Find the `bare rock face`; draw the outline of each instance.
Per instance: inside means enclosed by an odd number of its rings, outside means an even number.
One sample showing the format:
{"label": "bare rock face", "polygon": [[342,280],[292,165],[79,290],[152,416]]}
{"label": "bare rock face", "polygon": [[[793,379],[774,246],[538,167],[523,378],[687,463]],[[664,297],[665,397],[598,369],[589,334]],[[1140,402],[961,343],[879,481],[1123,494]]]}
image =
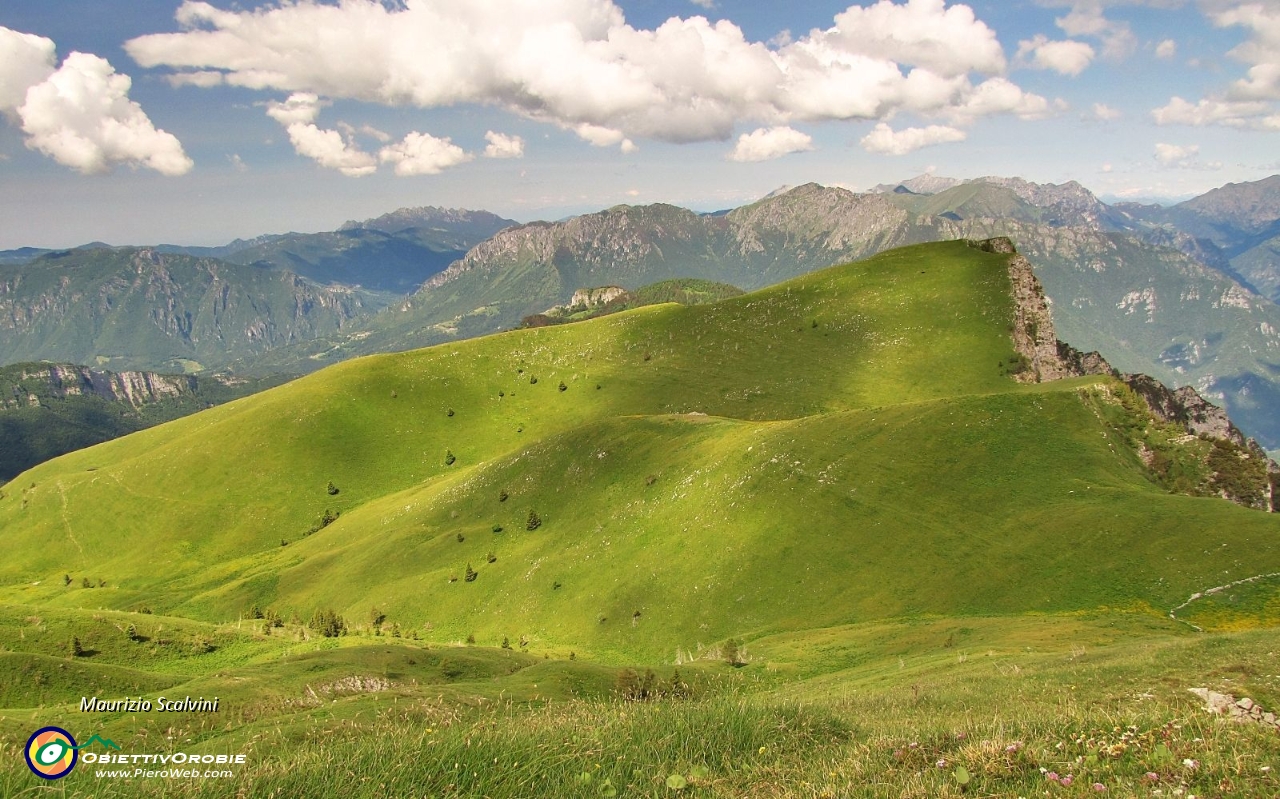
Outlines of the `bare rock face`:
{"label": "bare rock face", "polygon": [[627,293],[625,289],[617,286],[606,286],[597,288],[577,289],[568,303],[569,308],[579,307],[592,308],[604,305]]}
{"label": "bare rock face", "polygon": [[136,409],[164,398],[193,393],[196,389],[196,378],[190,376],[168,375],[139,371],[107,372],[74,365],[50,364],[23,371],[22,380],[37,379],[47,383],[50,394],[56,397],[81,396],[97,396],[109,401],[125,403]]}
{"label": "bare rock face", "polygon": [[[1019,382],[1038,382],[1090,375],[1111,375],[1120,379],[1143,398],[1154,416],[1164,421],[1180,424],[1192,435],[1230,442],[1244,451],[1242,457],[1258,458],[1267,464],[1267,484],[1257,502],[1240,503],[1274,512],[1280,509],[1280,466],[1270,460],[1258,442],[1246,437],[1230,420],[1225,410],[1207,401],[1190,385],[1173,391],[1151,376],[1139,374],[1119,375],[1098,352],[1084,353],[1057,339],[1048,301],[1029,261],[1017,253],[1012,241],[1006,237],[968,242],[973,247],[996,254],[1009,254],[1008,270],[1015,302],[1015,314],[1012,336],[1015,350],[1024,361],[1025,368],[1013,376]],[[1151,454],[1141,451],[1145,461]]]}
{"label": "bare rock face", "polygon": [[1047,301],[1043,289],[1026,258],[1020,255],[1016,255],[1010,259],[1008,268],[1015,300],[1015,313],[1013,337],[1015,348],[1030,364],[1030,370],[1016,375],[1021,382],[1037,382],[1055,380],[1070,376],[1059,355],[1057,339]]}
{"label": "bare rock face", "polygon": [[1224,410],[1206,400],[1190,385],[1172,391],[1158,380],[1144,374],[1124,374],[1121,379],[1145,400],[1153,414],[1164,421],[1182,424],[1193,435],[1206,435],[1212,438],[1228,440],[1242,447],[1247,447],[1247,438],[1230,420]]}
{"label": "bare rock face", "polygon": [[1017,253],[1016,247],[1009,238],[1002,236],[978,241],[969,241],[970,246],[995,254],[1009,254],[1008,270],[1015,302],[1015,315],[1012,334],[1015,350],[1024,360],[1029,367],[1013,376],[1020,382],[1039,382],[1086,375],[1115,374],[1110,364],[1097,352],[1082,353],[1057,338],[1047,297],[1028,260]]}

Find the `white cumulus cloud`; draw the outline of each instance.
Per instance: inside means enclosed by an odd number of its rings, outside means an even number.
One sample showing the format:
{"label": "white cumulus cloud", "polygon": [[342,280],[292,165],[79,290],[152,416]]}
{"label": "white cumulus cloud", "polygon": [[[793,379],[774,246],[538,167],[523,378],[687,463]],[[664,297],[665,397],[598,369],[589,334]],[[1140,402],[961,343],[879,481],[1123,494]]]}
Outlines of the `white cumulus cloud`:
{"label": "white cumulus cloud", "polygon": [[1273,0],[1246,2],[1233,1],[1229,2],[1203,3],[1204,13],[1214,25],[1221,28],[1235,27],[1244,28],[1249,37],[1227,54],[1248,67],[1243,77],[1197,101],[1191,101],[1175,95],[1165,106],[1153,111],[1153,117],[1158,124],[1213,125],[1268,131],[1280,131],[1280,4]]}
{"label": "white cumulus cloud", "polygon": [[[675,142],[726,140],[743,124],[773,128],[806,121],[889,118],[898,110],[953,120],[1009,112],[1023,117],[1050,106],[1046,99],[1023,92],[1002,76],[1007,62],[994,32],[966,5],[938,0],[881,0],[865,7],[854,5],[834,16],[831,26],[771,44],[749,40],[735,23],[702,17],[672,18],[653,29],[633,27],[613,0],[544,0],[519,4],[494,0],[343,0],[339,3],[293,0],[249,10],[221,10],[210,3],[186,0],[175,14],[184,31],[136,37],[124,46],[145,67],[168,67],[194,85],[213,80],[259,90],[425,108],[471,103],[489,105],[569,130],[591,144],[631,151],[641,138]],[[1008,85],[1020,95],[1014,102],[993,103],[993,90]]]}
{"label": "white cumulus cloud", "polygon": [[1102,0],[1074,0],[1069,13],[1062,17],[1055,19],[1055,24],[1069,36],[1094,38],[1101,43],[1103,56],[1113,60],[1122,60],[1133,52],[1137,45],[1137,39],[1128,23],[1109,19],[1105,16]]}
{"label": "white cumulus cloud", "polygon": [[1113,121],[1122,117],[1124,113],[1119,110],[1102,103],[1095,103],[1092,107],[1092,112],[1094,117],[1099,120],[1106,121]]}
{"label": "white cumulus cloud", "polygon": [[1051,41],[1044,35],[1036,35],[1033,39],[1020,41],[1017,57],[1035,68],[1052,70],[1064,75],[1077,76],[1089,66],[1095,55],[1094,48],[1086,43],[1071,40]]}
{"label": "white cumulus cloud", "polygon": [[1193,103],[1175,95],[1165,106],[1156,109],[1151,113],[1155,122],[1161,125],[1179,124],[1194,126],[1219,125],[1228,127],[1270,130],[1280,130],[1280,115],[1269,102],[1254,100],[1228,100],[1212,98],[1205,98]]}
{"label": "white cumulus cloud", "polygon": [[485,135],[487,145],[483,153],[484,157],[501,159],[506,158],[521,158],[524,154],[524,140],[519,136],[503,134],[488,130]]}
{"label": "white cumulus cloud", "polygon": [[1187,145],[1183,146],[1164,143],[1156,143],[1154,150],[1154,158],[1163,167],[1174,169],[1217,170],[1222,168],[1222,162],[1204,162],[1200,160],[1200,145]]}
{"label": "white cumulus cloud", "polygon": [[878,123],[872,131],[861,139],[860,143],[867,152],[891,155],[905,155],[927,146],[964,141],[967,133],[959,129],[947,126],[932,125],[924,128],[911,127],[896,131],[884,123]]}
{"label": "white cumulus cloud", "polygon": [[473,156],[451,142],[450,138],[439,138],[419,132],[410,132],[401,142],[383,147],[379,154],[379,161],[395,164],[395,174],[402,176],[426,175],[437,174],[443,170],[472,160]]}
{"label": "white cumulus cloud", "polygon": [[286,127],[291,124],[315,122],[323,104],[318,96],[314,93],[300,92],[291,95],[283,102],[272,102],[268,104],[267,114],[273,119]]}
{"label": "white cumulus cloud", "polygon": [[778,158],[791,153],[813,150],[811,136],[789,127],[771,127],[758,129],[740,136],[733,150],[726,156],[728,160],[740,162],[756,162]]}
{"label": "white cumulus cloud", "polygon": [[46,80],[56,69],[55,43],[49,39],[0,27],[0,113],[12,116],[24,102],[29,88]]}
{"label": "white cumulus cloud", "polygon": [[73,52],[56,68],[56,47],[52,40],[0,27],[0,112],[23,130],[26,146],[84,174],[105,174],[118,165],[148,168],[170,176],[186,174],[194,165],[175,136],[156,128],[142,108],[128,97],[132,84],[128,76],[116,73],[108,61],[95,55]]}
{"label": "white cumulus cloud", "polygon": [[1177,52],[1177,45],[1175,41],[1171,39],[1165,39],[1157,44],[1155,51],[1156,58],[1165,59],[1173,58]]}
{"label": "white cumulus cloud", "polygon": [[325,168],[335,169],[350,177],[360,177],[375,173],[378,161],[371,155],[361,150],[338,130],[322,129],[313,123],[293,122],[286,127],[289,138],[298,154],[312,159]]}

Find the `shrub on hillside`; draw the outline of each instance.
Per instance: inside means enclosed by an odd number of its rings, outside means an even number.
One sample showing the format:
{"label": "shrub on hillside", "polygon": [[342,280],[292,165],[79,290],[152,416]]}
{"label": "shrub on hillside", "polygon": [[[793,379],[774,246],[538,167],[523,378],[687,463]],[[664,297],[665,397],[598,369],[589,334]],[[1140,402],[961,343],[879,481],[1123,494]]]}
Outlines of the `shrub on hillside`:
{"label": "shrub on hillside", "polygon": [[1211,488],[1216,493],[1221,493],[1238,502],[1252,506],[1261,503],[1271,480],[1264,459],[1250,454],[1247,450],[1229,441],[1215,439],[1206,464],[1212,472]]}
{"label": "shrub on hillside", "polygon": [[338,637],[347,633],[347,625],[344,618],[331,609],[317,609],[308,623],[309,628],[323,637]]}
{"label": "shrub on hillside", "polygon": [[472,567],[470,563],[467,563],[464,578],[465,582],[472,582],[476,580],[478,574]]}
{"label": "shrub on hillside", "polygon": [[542,521],[538,514],[532,509],[531,509],[527,518],[526,525],[526,529],[529,531],[533,531],[541,527]]}
{"label": "shrub on hillside", "polygon": [[327,494],[332,495],[336,495],[340,492],[339,490],[332,481],[329,481],[327,485],[326,490]]}
{"label": "shrub on hillside", "polygon": [[444,460],[445,465],[451,465],[457,460],[451,450],[446,450],[446,454]]}
{"label": "shrub on hillside", "polygon": [[634,669],[626,668],[619,672],[615,681],[614,691],[618,696],[627,701],[646,701],[657,698],[660,694],[656,674],[650,669],[646,669],[643,676],[637,673]]}

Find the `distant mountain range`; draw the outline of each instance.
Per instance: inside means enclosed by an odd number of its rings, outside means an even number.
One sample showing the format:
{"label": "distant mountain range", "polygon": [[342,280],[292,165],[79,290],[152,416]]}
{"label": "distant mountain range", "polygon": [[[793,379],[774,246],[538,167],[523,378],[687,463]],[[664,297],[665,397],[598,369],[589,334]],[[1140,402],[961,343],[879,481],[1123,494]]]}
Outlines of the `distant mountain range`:
{"label": "distant mountain range", "polygon": [[[966,181],[923,175],[864,194],[810,184],[778,192],[755,203],[718,214],[700,214],[670,205],[621,206],[559,222],[518,225],[484,212],[408,208],[328,233],[267,236],[210,250],[96,250],[46,254],[24,266],[0,267],[0,361],[45,358],[161,369],[232,366],[253,374],[305,372],[356,355],[407,349],[517,327],[522,318],[565,304],[581,289],[611,285],[630,290],[668,279],[697,278],[750,290],[905,244],[957,238],[1011,237],[1032,262],[1054,304],[1061,337],[1083,350],[1099,350],[1122,371],[1149,373],[1173,385],[1190,385],[1227,406],[1233,418],[1271,450],[1280,449],[1280,265],[1275,238],[1280,220],[1280,178],[1227,186],[1170,208],[1101,201],[1077,182],[1049,185],[998,176]],[[110,286],[138,284],[135,260],[146,257],[180,258],[155,290],[136,287],[137,303],[125,310]],[[206,275],[220,262],[218,291],[240,298],[230,316],[197,312],[214,283]],[[58,280],[78,288],[79,305],[66,303],[52,287]],[[127,336],[97,319],[113,316],[133,321]],[[60,269],[58,265],[96,264],[103,277],[85,280],[94,268]]]}
{"label": "distant mountain range", "polygon": [[110,368],[186,372],[217,369],[236,359],[263,353],[273,348],[338,332],[369,306],[365,296],[351,288],[322,286],[293,273],[144,248],[81,249],[46,254],[24,265],[0,267],[0,363],[46,360]]}

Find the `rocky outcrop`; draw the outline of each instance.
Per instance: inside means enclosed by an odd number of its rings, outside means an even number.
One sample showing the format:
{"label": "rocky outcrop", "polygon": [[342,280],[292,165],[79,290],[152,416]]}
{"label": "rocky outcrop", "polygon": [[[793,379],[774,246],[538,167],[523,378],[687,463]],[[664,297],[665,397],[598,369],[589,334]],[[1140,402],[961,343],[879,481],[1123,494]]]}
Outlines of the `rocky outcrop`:
{"label": "rocky outcrop", "polygon": [[971,246],[986,252],[1012,255],[1007,266],[1015,303],[1012,337],[1015,350],[1024,362],[1024,368],[1014,373],[1014,378],[1020,382],[1040,382],[1093,374],[1113,374],[1113,369],[1098,352],[1082,353],[1057,338],[1048,299],[1028,260],[1018,254],[1012,241],[1006,237],[995,238],[969,242]]}
{"label": "rocky outcrop", "polygon": [[1017,253],[1016,247],[1008,237],[995,237],[990,239],[968,241],[971,247],[997,254],[1010,254],[1009,271],[1015,302],[1015,314],[1013,335],[1015,350],[1024,360],[1029,368],[1013,376],[1021,382],[1035,382],[1090,375],[1116,375],[1115,371],[1102,355],[1095,351],[1084,353],[1057,338],[1048,299],[1028,260]]}
{"label": "rocky outcrop", "polygon": [[[1008,269],[1015,305],[1012,335],[1015,350],[1023,361],[1022,369],[1012,374],[1020,382],[1038,382],[1090,375],[1110,375],[1118,378],[1143,399],[1154,417],[1182,426],[1191,435],[1230,443],[1242,458],[1257,458],[1267,467],[1256,474],[1266,485],[1259,486],[1251,479],[1250,499],[1223,492],[1223,496],[1244,505],[1274,512],[1280,510],[1280,468],[1257,442],[1245,436],[1229,419],[1226,411],[1205,399],[1190,385],[1172,390],[1156,379],[1143,374],[1118,374],[1098,352],[1084,353],[1057,339],[1049,303],[1029,261],[1018,253],[1012,241],[1005,236],[969,241],[969,245],[986,252],[1010,255]],[[1144,451],[1144,461],[1151,454]]]}
{"label": "rocky outcrop", "polygon": [[568,309],[580,308],[587,309],[602,306],[626,294],[626,289],[616,286],[606,286],[597,288],[577,289],[568,303]]}
{"label": "rocky outcrop", "polygon": [[194,376],[168,375],[138,371],[109,372],[92,369],[88,367],[62,364],[40,364],[23,368],[19,378],[22,384],[11,387],[11,396],[4,398],[4,406],[31,405],[30,398],[35,396],[31,381],[39,381],[41,395],[60,399],[77,396],[96,396],[109,401],[130,405],[134,409],[171,397],[193,394],[197,388],[197,380]]}
{"label": "rocky outcrop", "polygon": [[1250,698],[1246,697],[1237,699],[1231,695],[1220,693],[1204,688],[1187,689],[1204,701],[1206,710],[1212,715],[1223,715],[1238,723],[1258,723],[1268,727],[1280,729],[1280,718],[1274,713],[1267,710]]}
{"label": "rocky outcrop", "polygon": [[1121,379],[1133,390],[1144,399],[1154,415],[1164,421],[1182,424],[1190,434],[1231,441],[1241,447],[1247,447],[1247,439],[1239,429],[1232,423],[1223,409],[1205,400],[1192,386],[1185,386],[1175,390],[1170,389],[1158,380],[1143,374],[1124,374]]}

